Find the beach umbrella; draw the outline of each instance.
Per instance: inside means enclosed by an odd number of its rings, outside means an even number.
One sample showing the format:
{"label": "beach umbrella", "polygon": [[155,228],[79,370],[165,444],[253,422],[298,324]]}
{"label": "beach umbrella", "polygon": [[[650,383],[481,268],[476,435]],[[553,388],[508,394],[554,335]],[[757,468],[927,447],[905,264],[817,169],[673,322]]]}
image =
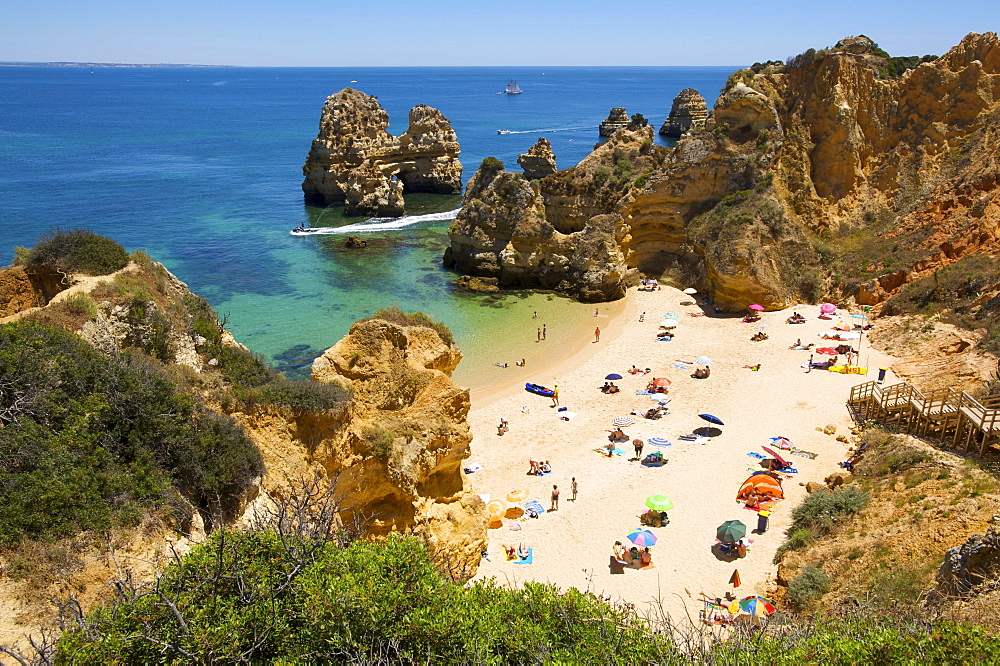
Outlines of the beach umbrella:
{"label": "beach umbrella", "polygon": [[771,448],[766,446],[762,446],[762,449],[773,457],[784,467],[790,467],[790,464]]}
{"label": "beach umbrella", "polygon": [[702,413],[704,414],[699,414],[699,417],[708,422],[718,425],[724,425],[723,421],[714,415],[708,414]]}
{"label": "beach umbrella", "polygon": [[752,304],[748,306],[748,308],[755,311],[760,312],[764,311],[765,309],[764,307],[758,304]]}
{"label": "beach umbrella", "polygon": [[661,320],[660,325],[662,327],[669,328],[673,328],[678,326],[678,321],[675,319],[669,318]]}
{"label": "beach umbrella", "polygon": [[738,569],[734,569],[734,571],[728,583],[735,588],[740,587],[741,583],[739,574]]}
{"label": "beach umbrella", "polygon": [[683,293],[690,295],[692,295],[698,293],[698,290],[692,287],[690,287],[683,290]]}
{"label": "beach umbrella", "polygon": [[659,437],[654,437],[647,438],[647,442],[655,446],[670,446],[671,442],[665,438]]}
{"label": "beach umbrella", "polygon": [[720,525],[717,529],[716,539],[724,543],[734,543],[746,535],[746,525],[738,520],[729,520]]}
{"label": "beach umbrella", "polygon": [[523,489],[518,489],[510,492],[506,497],[507,501],[515,503],[522,501],[526,498],[528,494],[527,490]]}
{"label": "beach umbrella", "polygon": [[770,437],[769,440],[772,444],[780,449],[790,450],[793,446],[792,442],[788,438],[781,436],[774,437]]}
{"label": "beach umbrella", "polygon": [[613,421],[613,425],[617,427],[622,427],[629,426],[635,423],[635,418],[631,416],[622,416],[616,417]]}
{"label": "beach umbrella", "polygon": [[653,533],[648,530],[636,529],[628,535],[628,539],[637,546],[642,547],[654,546],[658,538]]}
{"label": "beach umbrella", "polygon": [[766,598],[756,595],[741,598],[737,603],[738,609],[751,615],[759,617],[772,615],[777,610],[773,602]]}
{"label": "beach umbrella", "polygon": [[851,340],[860,339],[861,334],[856,332],[850,332],[840,331],[837,335],[838,338],[842,340]]}
{"label": "beach umbrella", "polygon": [[839,355],[835,348],[823,347],[825,348],[818,348],[814,351],[819,354],[834,356]]}
{"label": "beach umbrella", "polygon": [[694,363],[707,366],[711,366],[713,364],[713,360],[709,357],[705,356],[699,356],[694,359]]}
{"label": "beach umbrella", "polygon": [[614,373],[610,373],[612,374],[608,374],[605,378],[607,380],[620,380],[623,378],[620,374]]}
{"label": "beach umbrella", "polygon": [[664,495],[652,495],[654,496],[647,497],[644,504],[649,508],[656,511],[669,511],[675,507],[674,502]]}
{"label": "beach umbrella", "polygon": [[855,314],[849,315],[853,318],[864,320],[868,320],[869,318],[868,316],[862,313],[857,313],[859,314]]}
{"label": "beach umbrella", "polygon": [[652,401],[661,402],[666,402],[670,401],[670,397],[665,394],[661,393],[652,393],[649,397]]}
{"label": "beach umbrella", "polygon": [[694,434],[699,436],[712,438],[721,435],[722,433],[721,429],[714,427],[700,427],[693,430]]}
{"label": "beach umbrella", "polygon": [[820,312],[827,314],[835,312],[837,310],[837,306],[831,303],[823,303],[820,307]]}
{"label": "beach umbrella", "polygon": [[660,378],[654,378],[651,383],[654,387],[661,388],[665,388],[671,385],[671,380],[662,377]]}
{"label": "beach umbrella", "polygon": [[761,323],[756,326],[755,329],[762,329],[771,326],[771,324],[767,323]]}
{"label": "beach umbrella", "polygon": [[503,516],[507,509],[506,503],[498,499],[493,499],[486,506],[488,512],[491,516],[498,517]]}

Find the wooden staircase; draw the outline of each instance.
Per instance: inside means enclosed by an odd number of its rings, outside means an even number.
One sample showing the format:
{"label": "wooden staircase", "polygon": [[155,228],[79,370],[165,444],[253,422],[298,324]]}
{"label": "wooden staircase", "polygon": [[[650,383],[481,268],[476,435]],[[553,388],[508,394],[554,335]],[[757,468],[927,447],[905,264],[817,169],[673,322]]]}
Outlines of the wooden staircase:
{"label": "wooden staircase", "polygon": [[847,405],[855,421],[862,424],[872,421],[894,426],[904,432],[934,439],[952,447],[970,451],[977,445],[980,456],[1000,441],[1000,398],[991,399],[985,405],[966,393],[947,388],[924,393],[908,383],[903,382],[884,388],[874,381],[853,386]]}

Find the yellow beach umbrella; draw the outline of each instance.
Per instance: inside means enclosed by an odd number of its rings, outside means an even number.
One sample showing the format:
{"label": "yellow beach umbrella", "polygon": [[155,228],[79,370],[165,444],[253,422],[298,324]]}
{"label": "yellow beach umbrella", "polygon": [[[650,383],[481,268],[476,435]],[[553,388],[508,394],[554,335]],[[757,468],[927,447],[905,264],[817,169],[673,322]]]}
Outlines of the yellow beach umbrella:
{"label": "yellow beach umbrella", "polygon": [[507,501],[516,503],[526,499],[527,495],[527,490],[523,489],[518,489],[510,492],[506,497]]}
{"label": "yellow beach umbrella", "polygon": [[507,509],[507,505],[503,500],[495,499],[487,503],[486,507],[488,512],[492,516],[499,517],[503,516]]}

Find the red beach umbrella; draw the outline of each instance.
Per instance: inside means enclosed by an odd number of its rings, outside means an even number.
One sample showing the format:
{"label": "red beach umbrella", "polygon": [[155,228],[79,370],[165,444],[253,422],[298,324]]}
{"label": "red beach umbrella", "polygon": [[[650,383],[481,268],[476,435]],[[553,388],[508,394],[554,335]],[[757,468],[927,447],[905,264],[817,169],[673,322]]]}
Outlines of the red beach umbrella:
{"label": "red beach umbrella", "polygon": [[741,584],[739,573],[737,569],[735,569],[729,581],[729,584],[736,588],[740,586]]}
{"label": "red beach umbrella", "polygon": [[788,467],[791,465],[771,448],[766,446],[762,446],[763,450],[769,454],[773,457],[784,467]]}
{"label": "red beach umbrella", "polygon": [[651,383],[654,387],[661,388],[665,388],[671,385],[671,380],[664,378],[654,378]]}

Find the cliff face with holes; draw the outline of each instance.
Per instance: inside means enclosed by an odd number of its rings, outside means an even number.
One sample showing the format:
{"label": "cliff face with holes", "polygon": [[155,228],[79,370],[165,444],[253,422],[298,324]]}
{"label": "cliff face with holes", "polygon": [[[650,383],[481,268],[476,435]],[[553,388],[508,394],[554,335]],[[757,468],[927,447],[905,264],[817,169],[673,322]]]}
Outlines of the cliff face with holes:
{"label": "cliff face with holes", "polygon": [[[477,274],[496,273],[500,251],[509,244],[523,257],[530,246],[548,244],[546,223],[558,232],[581,232],[594,217],[612,215],[611,227],[600,227],[601,238],[612,239],[609,254],[621,253],[625,261],[603,271],[608,280],[621,279],[617,287],[601,289],[601,297],[616,298],[636,273],[696,285],[722,309],[737,310],[754,301],[776,308],[805,299],[856,297],[861,304],[880,304],[908,283],[971,254],[995,254],[1000,248],[1000,165],[994,149],[1000,139],[1000,47],[995,33],[972,34],[938,60],[923,63],[895,78],[886,74],[887,59],[867,37],[846,39],[829,51],[799,56],[788,64],[735,72],[702,129],[692,128],[672,150],[648,145],[643,156],[627,146],[643,142],[643,130],[616,129],[610,141],[574,168],[543,177],[530,207],[540,235],[514,238],[495,228],[489,206],[499,215],[504,205],[466,196],[467,211],[453,228],[450,258],[461,271]],[[582,291],[570,279],[566,293]]]}
{"label": "cliff face with holes", "polygon": [[460,150],[456,135],[449,122],[440,111],[425,105],[414,106],[410,111],[408,129],[397,138],[388,133],[389,117],[374,97],[349,87],[327,98],[322,111],[318,133],[303,168],[304,180],[302,188],[307,199],[322,204],[343,203],[349,215],[399,216],[404,213],[403,192],[426,192],[451,194],[460,193],[462,167],[458,159]]}

